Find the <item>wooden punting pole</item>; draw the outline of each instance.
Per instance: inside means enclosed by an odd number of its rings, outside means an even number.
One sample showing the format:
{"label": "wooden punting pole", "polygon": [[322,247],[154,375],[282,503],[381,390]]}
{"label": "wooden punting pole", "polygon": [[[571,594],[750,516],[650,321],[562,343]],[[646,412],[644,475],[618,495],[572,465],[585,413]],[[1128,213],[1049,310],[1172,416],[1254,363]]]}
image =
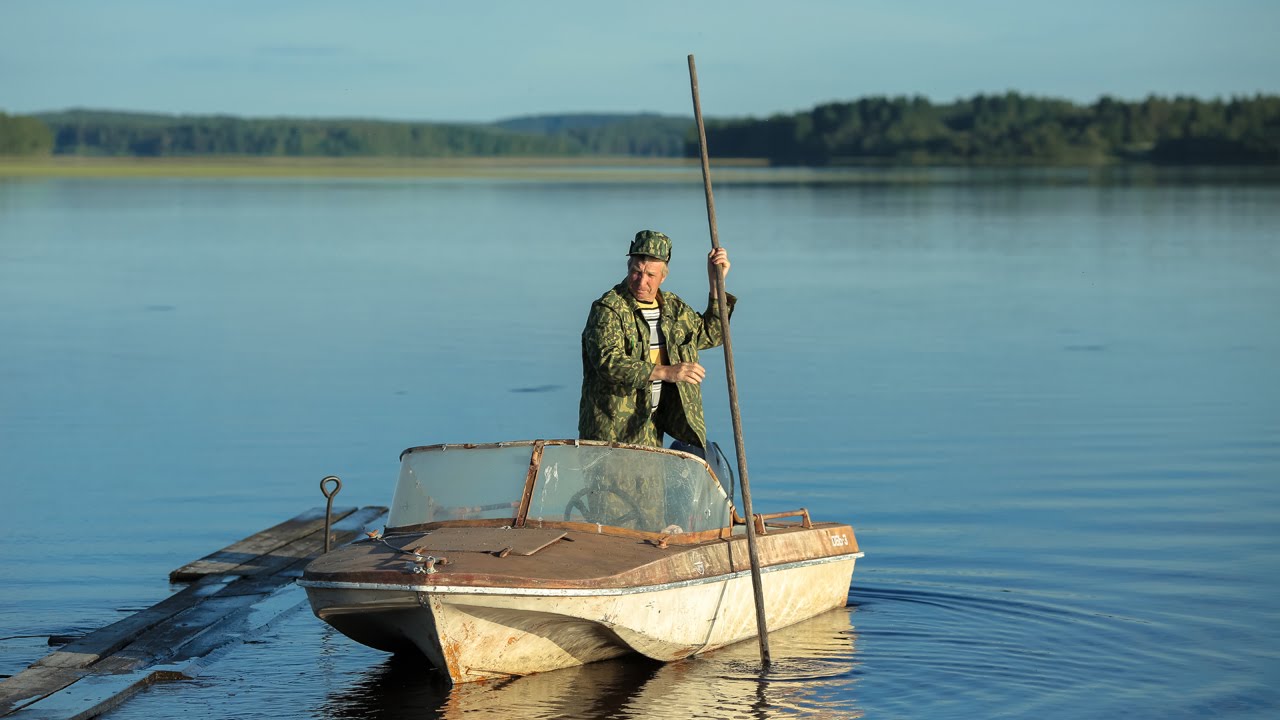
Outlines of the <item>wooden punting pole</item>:
{"label": "wooden punting pole", "polygon": [[[723,333],[723,344],[731,415],[746,525],[752,582],[755,602],[756,620],[762,665],[766,668],[771,664],[761,573],[743,437],[734,365],[724,273],[716,273],[715,287]],[[698,131],[702,171],[712,249],[720,248],[710,173],[705,128],[702,115],[694,55],[689,54],[688,62],[694,111]]]}

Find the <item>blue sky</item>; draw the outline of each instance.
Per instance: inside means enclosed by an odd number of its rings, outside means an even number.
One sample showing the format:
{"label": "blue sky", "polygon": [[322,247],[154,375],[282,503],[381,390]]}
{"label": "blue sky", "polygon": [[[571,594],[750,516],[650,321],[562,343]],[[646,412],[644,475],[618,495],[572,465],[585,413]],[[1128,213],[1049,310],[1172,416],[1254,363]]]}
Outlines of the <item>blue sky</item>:
{"label": "blue sky", "polygon": [[486,121],[527,114],[574,112],[632,112],[691,113],[686,56],[696,54],[704,113],[710,116],[765,116],[868,95],[924,95],[936,101],[1009,90],[1089,102],[1104,94],[1129,99],[1155,94],[1209,97],[1280,92],[1280,0],[1078,0],[1074,2],[829,0],[584,2],[574,1],[333,2],[316,0],[7,0],[0,25],[0,111],[20,113],[79,107],[177,113],[221,113],[251,116],[366,117],[439,121]]}

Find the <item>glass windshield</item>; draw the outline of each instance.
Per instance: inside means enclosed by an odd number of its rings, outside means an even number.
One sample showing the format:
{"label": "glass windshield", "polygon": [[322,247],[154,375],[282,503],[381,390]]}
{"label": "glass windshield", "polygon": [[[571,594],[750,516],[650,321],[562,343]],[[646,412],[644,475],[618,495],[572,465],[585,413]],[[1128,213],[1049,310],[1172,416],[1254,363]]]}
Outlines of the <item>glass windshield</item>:
{"label": "glass windshield", "polygon": [[721,528],[730,525],[731,513],[728,497],[704,464],[692,458],[661,452],[588,445],[547,445],[544,449],[527,517],[526,524],[536,526],[538,522],[569,521],[594,523],[650,532],[671,534]]}
{"label": "glass windshield", "polygon": [[528,472],[533,442],[506,445],[450,446],[416,449],[403,455],[400,473],[387,525],[396,527],[451,520],[516,518]]}
{"label": "glass windshield", "polygon": [[[720,484],[703,463],[691,457],[666,452],[585,444],[544,444],[526,521],[527,525],[571,521],[668,534],[718,529],[731,525],[731,504]],[[400,474],[387,525],[392,528],[454,520],[516,519],[535,444],[531,442],[490,445],[417,448],[403,454]]]}

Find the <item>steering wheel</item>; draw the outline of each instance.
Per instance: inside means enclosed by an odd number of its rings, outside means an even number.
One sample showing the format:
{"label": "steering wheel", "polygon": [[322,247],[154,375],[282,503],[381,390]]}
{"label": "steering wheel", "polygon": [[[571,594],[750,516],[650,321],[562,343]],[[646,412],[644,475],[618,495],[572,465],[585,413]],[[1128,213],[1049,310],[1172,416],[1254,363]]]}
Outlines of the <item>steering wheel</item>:
{"label": "steering wheel", "polygon": [[[564,514],[564,521],[571,521],[575,511],[588,522],[604,525],[622,526],[629,521],[638,526],[644,517],[639,503],[635,498],[615,488],[598,486],[581,488],[571,497],[566,506]],[[621,512],[612,513],[605,507],[604,498],[606,494],[618,498],[623,506]]]}

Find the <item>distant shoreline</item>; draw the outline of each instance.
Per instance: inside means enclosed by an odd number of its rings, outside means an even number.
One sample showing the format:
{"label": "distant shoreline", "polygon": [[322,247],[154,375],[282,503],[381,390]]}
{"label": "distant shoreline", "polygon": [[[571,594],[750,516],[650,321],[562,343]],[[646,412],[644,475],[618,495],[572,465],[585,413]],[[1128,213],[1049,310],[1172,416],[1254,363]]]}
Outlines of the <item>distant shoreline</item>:
{"label": "distant shoreline", "polygon": [[[1010,92],[936,104],[921,96],[869,96],[850,102],[827,102],[808,110],[762,118],[718,119],[706,124],[706,142],[714,158],[754,158],[775,167],[859,169],[954,167],[1253,166],[1280,167],[1280,142],[1273,130],[1280,117],[1280,94],[1207,100],[1181,96],[1126,102],[1105,96],[1088,105]],[[75,109],[29,116],[0,116],[0,153],[68,162],[70,158],[132,158],[198,162],[201,169],[183,172],[205,176],[249,171],[227,168],[239,158],[262,159],[273,175],[315,175],[350,174],[389,176],[441,176],[440,163],[472,172],[477,165],[455,165],[461,158],[522,168],[532,165],[582,168],[582,162],[632,167],[647,160],[674,161],[678,168],[699,155],[699,138],[690,118],[644,114],[531,116],[484,124],[450,124],[351,119],[249,118],[230,116],[182,116]],[[140,172],[129,165],[118,173]]]}
{"label": "distant shoreline", "polygon": [[[347,179],[358,180],[399,179],[587,183],[702,183],[700,164],[697,159],[590,156],[474,158],[300,157],[212,156],[161,158],[58,156],[40,158],[0,156],[0,181],[27,179],[79,179],[102,180],[147,179]],[[819,168],[801,166],[773,167],[764,159],[712,159],[712,179],[716,185],[870,185],[1001,184],[1012,182],[1049,185],[1142,184],[1209,182],[1280,184],[1280,169],[1272,167],[1212,166],[1160,166],[1136,163],[1112,163],[1092,165],[1009,164],[906,166],[867,164]]]}
{"label": "distant shoreline", "polygon": [[[615,157],[598,156],[569,158],[561,157],[478,158],[472,157],[413,159],[377,157],[301,157],[295,158],[240,156],[163,157],[158,158],[55,156],[51,157],[0,157],[0,177],[123,178],[147,177],[204,178],[264,177],[451,178],[556,180],[600,180],[682,179],[692,172],[700,179],[699,162],[695,159]],[[717,165],[729,168],[767,168],[767,161],[758,159],[717,161]]]}

